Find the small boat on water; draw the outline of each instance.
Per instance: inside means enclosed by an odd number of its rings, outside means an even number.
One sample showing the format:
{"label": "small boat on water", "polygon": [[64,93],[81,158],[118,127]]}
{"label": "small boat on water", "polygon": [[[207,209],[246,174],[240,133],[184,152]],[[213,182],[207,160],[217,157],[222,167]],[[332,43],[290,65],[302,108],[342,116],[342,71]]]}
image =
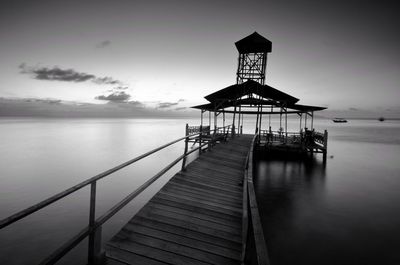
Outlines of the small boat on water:
{"label": "small boat on water", "polygon": [[378,120],[382,122],[386,119],[384,117],[380,117]]}
{"label": "small boat on water", "polygon": [[335,118],[334,117],[333,122],[338,123],[347,123],[347,120],[343,118]]}

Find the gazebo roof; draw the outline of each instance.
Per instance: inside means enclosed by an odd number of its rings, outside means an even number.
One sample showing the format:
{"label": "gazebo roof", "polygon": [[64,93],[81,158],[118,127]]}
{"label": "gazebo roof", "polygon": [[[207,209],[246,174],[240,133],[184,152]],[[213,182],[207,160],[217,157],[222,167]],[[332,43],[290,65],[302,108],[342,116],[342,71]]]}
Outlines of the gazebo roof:
{"label": "gazebo roof", "polygon": [[293,104],[300,100],[292,96],[267,85],[262,85],[257,82],[252,80],[249,80],[241,84],[237,84],[229,86],[206,96],[205,97],[208,101],[212,103],[216,101],[222,101],[239,99],[243,96],[248,95],[252,93],[260,96],[265,99],[271,99],[280,102],[285,102]]}
{"label": "gazebo roof", "polygon": [[[228,101],[230,102],[224,102],[218,105],[215,104],[217,103],[210,103],[194,106],[192,108],[208,111],[222,111],[225,109],[230,107],[234,107],[234,102],[232,101]],[[326,109],[326,107],[323,107],[307,105],[294,104],[288,106],[288,108],[293,110],[287,112],[289,113],[302,113],[316,111],[320,111]],[[238,101],[237,102],[238,105],[255,105],[261,103],[260,105],[267,106],[275,105],[270,101],[265,100],[251,99],[243,99]],[[242,111],[248,114],[252,113],[253,114],[257,114],[257,111]],[[268,110],[264,110],[264,112],[272,113],[276,114],[280,114],[280,112],[269,112]],[[251,103],[247,100],[252,100],[252,102]],[[228,111],[226,112],[230,112],[232,111]]]}
{"label": "gazebo roof", "polygon": [[[325,107],[295,104],[300,100],[292,96],[267,85],[263,85],[253,80],[249,80],[241,84],[237,84],[226,87],[205,97],[210,103],[194,106],[192,108],[210,111],[221,111],[228,108],[236,106],[263,106],[286,107],[291,109],[290,113],[300,113],[314,111],[318,111],[326,109]],[[256,111],[252,112],[247,110],[246,113],[257,113]],[[260,98],[253,97],[253,94],[262,97]],[[245,96],[250,96],[246,98],[241,98]]]}
{"label": "gazebo roof", "polygon": [[271,52],[272,48],[272,42],[267,39],[256,32],[254,32],[248,36],[236,42],[235,45],[240,54],[249,53],[265,52],[267,53]]}

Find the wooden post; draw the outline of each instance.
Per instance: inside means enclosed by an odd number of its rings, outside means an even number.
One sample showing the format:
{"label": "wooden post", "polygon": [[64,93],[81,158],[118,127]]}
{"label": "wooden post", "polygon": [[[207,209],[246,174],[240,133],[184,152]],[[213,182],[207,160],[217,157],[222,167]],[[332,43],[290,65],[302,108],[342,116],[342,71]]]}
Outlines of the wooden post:
{"label": "wooden post", "polygon": [[324,132],[324,143],[323,158],[323,162],[325,165],[327,157],[327,153],[328,137],[328,133],[326,129]]}
{"label": "wooden post", "polygon": [[263,107],[261,103],[260,108],[260,113],[259,124],[258,128],[259,127],[260,134],[261,134],[262,128],[262,117]]}
{"label": "wooden post", "polygon": [[234,110],[233,118],[232,127],[232,137],[236,136],[235,135],[235,125],[236,111],[236,105],[235,103]]}
{"label": "wooden post", "polygon": [[200,125],[199,141],[199,156],[202,152],[202,146],[201,148],[202,144],[202,141],[203,127],[204,126]]}
{"label": "wooden post", "polygon": [[223,132],[225,135],[225,113],[223,110]]}
{"label": "wooden post", "polygon": [[300,133],[302,129],[302,113],[300,113]]}
{"label": "wooden post", "polygon": [[313,130],[313,116],[314,118],[313,114],[313,110],[311,113],[311,130]]}
{"label": "wooden post", "polygon": [[288,134],[287,129],[287,105],[285,108],[285,143],[287,143]]}
{"label": "wooden post", "polygon": [[97,265],[102,263],[104,255],[104,253],[101,248],[101,242],[102,226],[95,228],[95,220],[96,198],[96,181],[91,184],[90,200],[89,223],[90,232],[89,236],[88,245],[88,265]]}
{"label": "wooden post", "polygon": [[307,127],[307,120],[308,112],[306,112],[305,115],[305,130]]}
{"label": "wooden post", "polygon": [[240,130],[241,120],[241,104],[239,107],[239,111],[238,115],[239,119],[238,120],[238,130],[239,128],[238,134],[240,134]]}
{"label": "wooden post", "polygon": [[[182,166],[181,170],[184,171],[185,169],[186,160],[186,156],[188,149],[188,137],[186,137],[185,140],[184,155],[182,162]],[[188,136],[188,124],[186,124],[185,131],[185,135]]]}

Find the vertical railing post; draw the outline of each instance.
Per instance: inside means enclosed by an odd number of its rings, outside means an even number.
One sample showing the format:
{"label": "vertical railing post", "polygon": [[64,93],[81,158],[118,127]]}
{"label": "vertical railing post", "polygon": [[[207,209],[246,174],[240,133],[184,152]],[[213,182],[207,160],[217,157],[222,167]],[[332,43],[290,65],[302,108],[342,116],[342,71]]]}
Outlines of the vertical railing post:
{"label": "vertical railing post", "polygon": [[327,157],[327,153],[328,137],[328,133],[326,129],[324,132],[324,143],[323,158],[323,162],[325,165]]}
{"label": "vertical railing post", "polygon": [[88,265],[97,265],[102,263],[103,253],[101,247],[101,238],[102,230],[101,226],[96,228],[95,218],[96,200],[96,181],[91,183],[90,198],[90,202],[89,223],[89,227],[90,231],[88,243]]}
{"label": "vertical railing post", "polygon": [[203,127],[204,126],[200,125],[200,129],[199,140],[199,156],[202,152],[202,141]]}
{"label": "vertical railing post", "polygon": [[181,170],[183,171],[185,170],[186,158],[187,153],[188,149],[188,132],[189,134],[188,129],[188,124],[186,124],[185,131],[185,137],[186,135],[185,141],[184,156],[182,162],[182,166]]}

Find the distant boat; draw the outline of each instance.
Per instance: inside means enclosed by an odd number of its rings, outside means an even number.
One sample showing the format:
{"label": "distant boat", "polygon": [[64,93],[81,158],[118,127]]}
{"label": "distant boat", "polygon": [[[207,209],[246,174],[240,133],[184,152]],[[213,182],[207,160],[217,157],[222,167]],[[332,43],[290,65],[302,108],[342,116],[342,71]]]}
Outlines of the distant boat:
{"label": "distant boat", "polygon": [[382,122],[386,119],[384,117],[380,117],[378,120]]}
{"label": "distant boat", "polygon": [[335,118],[334,117],[333,122],[338,123],[347,123],[347,120],[343,118]]}

